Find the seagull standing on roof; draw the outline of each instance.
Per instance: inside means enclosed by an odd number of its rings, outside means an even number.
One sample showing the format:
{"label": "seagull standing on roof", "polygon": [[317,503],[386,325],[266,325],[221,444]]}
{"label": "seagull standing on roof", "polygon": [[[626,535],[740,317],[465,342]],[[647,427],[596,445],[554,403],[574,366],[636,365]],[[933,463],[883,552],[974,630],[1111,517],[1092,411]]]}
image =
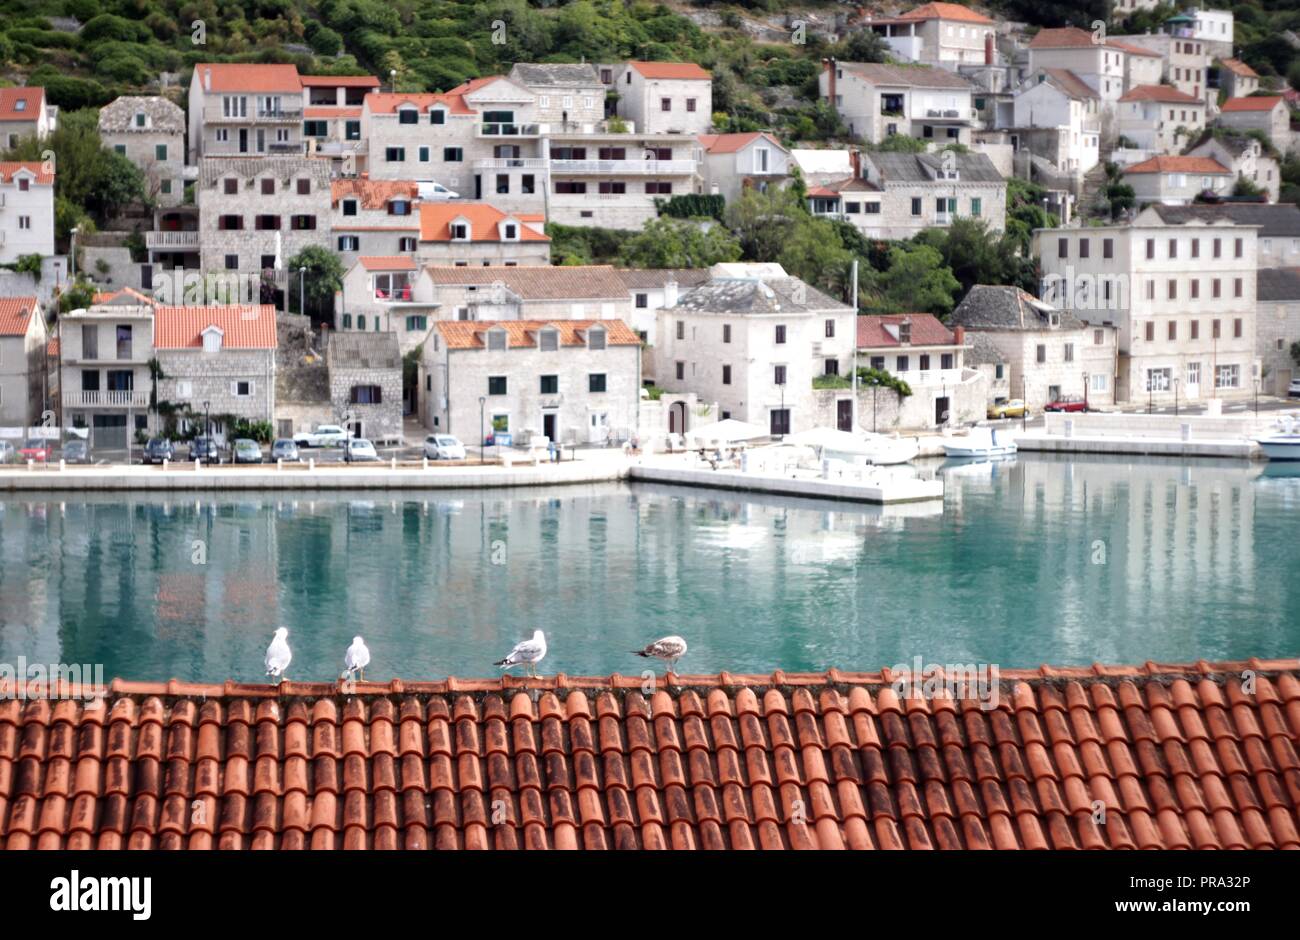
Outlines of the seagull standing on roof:
{"label": "seagull standing on roof", "polygon": [[636,655],[646,658],[656,658],[666,662],[670,670],[675,671],[677,662],[687,651],[687,643],[682,637],[674,635],[665,637],[655,641],[641,650],[633,651]]}
{"label": "seagull standing on roof", "polygon": [[522,641],[514,647],[506,657],[493,664],[507,670],[516,665],[525,665],[528,669],[530,675],[536,677],[536,666],[545,656],[547,652],[547,646],[543,631],[537,629],[531,639]]}
{"label": "seagull standing on roof", "polygon": [[354,673],[359,673],[360,677],[364,682],[364,668],[370,663],[371,655],[361,636],[354,636],[351,646],[345,652],[345,670],[341,677],[345,680],[350,680]]}
{"label": "seagull standing on roof", "polygon": [[267,650],[265,658],[266,674],[279,679],[284,678],[284,674],[292,658],[292,654],[287,641],[288,629],[282,627],[277,629]]}

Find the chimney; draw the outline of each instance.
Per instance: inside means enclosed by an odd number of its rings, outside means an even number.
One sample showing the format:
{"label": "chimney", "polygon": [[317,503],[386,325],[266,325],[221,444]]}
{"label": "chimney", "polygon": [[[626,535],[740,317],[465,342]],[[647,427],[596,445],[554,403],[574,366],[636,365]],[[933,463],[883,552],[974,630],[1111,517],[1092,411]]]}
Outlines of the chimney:
{"label": "chimney", "polygon": [[850,151],[850,157],[853,179],[857,180],[861,178],[861,156],[860,151],[854,149]]}
{"label": "chimney", "polygon": [[823,59],[823,63],[828,76],[828,92],[827,99],[832,108],[835,108],[836,94],[836,62],[834,58]]}
{"label": "chimney", "polygon": [[991,66],[995,64],[995,53],[994,38],[991,32],[985,36],[984,51],[984,65]]}
{"label": "chimney", "polygon": [[959,325],[954,328],[954,345],[960,348],[965,346],[965,328]]}
{"label": "chimney", "polygon": [[664,283],[664,307],[670,308],[676,305],[678,297],[678,284],[673,278]]}
{"label": "chimney", "polygon": [[211,69],[205,67],[203,71],[203,76],[204,92],[211,92]]}

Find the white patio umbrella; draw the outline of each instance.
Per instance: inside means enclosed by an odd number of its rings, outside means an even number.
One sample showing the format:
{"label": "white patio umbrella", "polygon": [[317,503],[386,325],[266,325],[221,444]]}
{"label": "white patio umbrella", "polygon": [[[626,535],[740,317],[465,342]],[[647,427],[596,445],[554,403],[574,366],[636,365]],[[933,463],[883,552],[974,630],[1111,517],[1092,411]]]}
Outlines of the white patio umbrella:
{"label": "white patio umbrella", "polygon": [[749,440],[768,436],[770,431],[758,425],[733,419],[725,419],[720,421],[693,428],[686,432],[686,437],[702,441],[709,441],[727,443]]}

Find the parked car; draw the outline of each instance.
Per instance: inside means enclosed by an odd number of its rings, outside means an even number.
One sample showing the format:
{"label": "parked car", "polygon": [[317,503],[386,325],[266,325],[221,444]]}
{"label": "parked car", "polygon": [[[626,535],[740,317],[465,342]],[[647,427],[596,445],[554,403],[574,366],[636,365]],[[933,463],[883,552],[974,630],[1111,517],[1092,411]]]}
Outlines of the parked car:
{"label": "parked car", "polygon": [[190,460],[201,460],[206,462],[219,464],[222,462],[219,449],[214,438],[208,437],[195,437],[190,445],[189,456]]}
{"label": "parked car", "polygon": [[263,455],[260,445],[252,439],[236,439],[233,446],[232,462],[236,464],[254,463],[259,464],[263,462]]}
{"label": "parked car", "polygon": [[87,464],[91,463],[87,441],[75,439],[66,442],[63,446],[61,457],[67,464]]}
{"label": "parked car", "polygon": [[28,460],[47,461],[51,458],[53,449],[49,440],[37,438],[27,439],[24,445],[19,451],[19,455],[22,460]]}
{"label": "parked car", "polygon": [[434,181],[420,180],[417,184],[419,199],[423,202],[447,201],[459,198],[459,194]]}
{"label": "parked car", "polygon": [[379,457],[372,442],[362,438],[351,438],[346,443],[344,449],[344,459],[348,462],[369,462],[378,461]]}
{"label": "parked car", "polygon": [[1071,412],[1081,413],[1089,411],[1087,400],[1080,396],[1061,396],[1046,405],[1044,410],[1048,412]]}
{"label": "parked car", "polygon": [[166,460],[174,460],[176,455],[173,442],[164,438],[150,438],[144,447],[141,462],[145,464],[159,464]]}
{"label": "parked car", "polygon": [[1293,379],[1289,386],[1287,396],[1289,398],[1300,398],[1300,378]]}
{"label": "parked car", "polygon": [[436,434],[427,436],[423,445],[424,456],[429,459],[440,460],[461,460],[466,459],[466,451],[464,445],[455,437],[451,435]]}
{"label": "parked car", "polygon": [[1020,399],[1010,399],[987,406],[987,418],[994,419],[1017,417],[1024,417],[1027,412],[1024,401]]}
{"label": "parked car", "polygon": [[300,447],[335,447],[342,446],[349,434],[339,425],[318,425],[313,432],[302,432],[294,436],[293,441]]}
{"label": "parked car", "polygon": [[281,438],[274,441],[271,448],[270,459],[274,460],[295,461],[301,461],[301,457],[298,446],[293,440]]}

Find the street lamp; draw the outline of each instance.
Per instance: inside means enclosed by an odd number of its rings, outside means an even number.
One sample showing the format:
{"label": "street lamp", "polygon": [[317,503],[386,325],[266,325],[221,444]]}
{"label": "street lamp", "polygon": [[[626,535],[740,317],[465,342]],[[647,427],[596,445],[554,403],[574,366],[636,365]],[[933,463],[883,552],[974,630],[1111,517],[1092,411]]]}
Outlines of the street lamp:
{"label": "street lamp", "polygon": [[392,93],[396,94],[396,83],[397,69],[390,69],[390,89]]}
{"label": "street lamp", "polygon": [[1089,373],[1085,370],[1083,373],[1083,393],[1085,409],[1084,408],[1085,414],[1089,409]]}
{"label": "street lamp", "polygon": [[486,396],[479,396],[480,410],[480,464],[485,463],[485,454],[486,442],[484,420],[484,415]]}
{"label": "street lamp", "polygon": [[1179,417],[1179,388],[1180,376],[1176,375],[1173,378],[1173,383],[1175,394],[1175,417]]}
{"label": "street lamp", "polygon": [[209,415],[210,409],[210,402],[205,399],[204,403],[205,419],[203,435],[205,437],[209,436],[210,432],[210,419]]}
{"label": "street lamp", "polygon": [[305,315],[305,276],[306,270],[305,266],[300,266],[299,270],[300,278],[300,304],[299,315]]}
{"label": "street lamp", "polygon": [[1257,375],[1254,379],[1254,414],[1256,419],[1258,419],[1258,396],[1260,385],[1260,379]]}
{"label": "street lamp", "polygon": [[70,283],[75,284],[76,266],[76,256],[75,252],[76,248],[76,237],[79,232],[79,227],[75,226],[70,229],[71,242],[70,249]]}

